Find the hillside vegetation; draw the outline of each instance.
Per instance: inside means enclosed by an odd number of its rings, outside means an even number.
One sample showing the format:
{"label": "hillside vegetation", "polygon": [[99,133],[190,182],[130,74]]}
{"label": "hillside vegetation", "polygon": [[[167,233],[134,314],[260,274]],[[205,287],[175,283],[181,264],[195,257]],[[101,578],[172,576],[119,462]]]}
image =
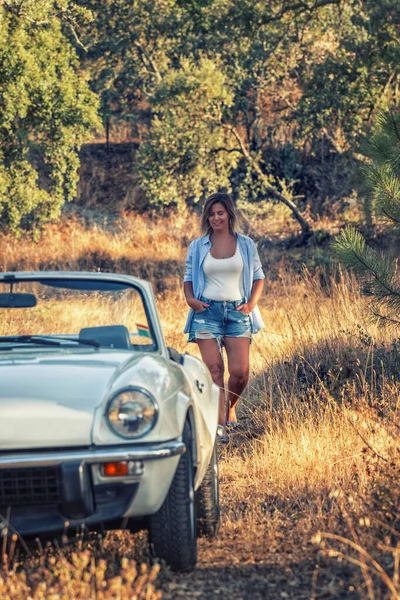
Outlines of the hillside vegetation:
{"label": "hillside vegetation", "polygon": [[[60,219],[62,205],[77,198],[93,206],[94,194],[109,206],[120,200],[124,208],[137,208],[137,198],[156,208],[171,207],[181,211],[200,202],[216,189],[227,188],[242,205],[270,202],[285,205],[304,239],[311,234],[314,218],[333,215],[364,198],[358,172],[361,161],[360,140],[372,134],[378,109],[399,106],[399,25],[397,1],[318,0],[314,1],[193,0],[4,0],[0,5],[0,229],[17,235],[27,230],[37,237],[43,224]],[[83,170],[93,182],[81,181],[78,189],[80,159],[87,160],[90,143],[90,157]],[[127,146],[122,168],[118,164],[121,144]],[[109,170],[115,185],[109,185]],[[105,184],[99,194],[99,179]]]}
{"label": "hillside vegetation", "polygon": [[[144,535],[108,534],[106,538],[84,536],[71,546],[43,548],[38,541],[38,552],[28,556],[11,539],[11,548],[4,543],[0,588],[3,598],[61,599],[168,598],[297,598],[399,598],[400,557],[399,406],[400,345],[393,332],[378,329],[368,321],[365,299],[360,294],[356,280],[319,255],[328,256],[328,249],[311,248],[308,256],[285,250],[277,243],[259,247],[267,273],[266,289],[260,305],[266,326],[254,339],[251,349],[252,379],[240,405],[239,418],[243,428],[220,453],[222,525],[219,537],[214,541],[200,540],[199,566],[191,575],[172,575],[162,564],[160,569],[148,555]],[[182,332],[186,311],[181,284],[187,241],[197,234],[197,219],[193,216],[162,218],[129,214],[111,222],[69,218],[59,229],[48,225],[40,245],[24,240],[18,244],[3,236],[0,240],[2,270],[54,268],[121,271],[149,278],[153,284],[167,343],[181,351],[197,353],[195,345],[187,346]],[[258,221],[258,227],[272,237],[271,223]]]}

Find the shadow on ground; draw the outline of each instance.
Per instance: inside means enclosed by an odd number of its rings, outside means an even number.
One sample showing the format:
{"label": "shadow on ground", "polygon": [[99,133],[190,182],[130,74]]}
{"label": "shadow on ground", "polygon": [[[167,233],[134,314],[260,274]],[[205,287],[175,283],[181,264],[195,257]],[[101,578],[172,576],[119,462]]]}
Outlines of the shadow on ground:
{"label": "shadow on ground", "polygon": [[[291,599],[304,600],[312,598],[353,598],[357,596],[347,583],[352,575],[350,568],[344,564],[327,569],[324,561],[313,548],[301,549],[291,544],[290,538],[278,551],[271,545],[271,541],[261,533],[254,539],[252,546],[243,542],[239,533],[233,535],[228,532],[222,532],[215,541],[202,540],[199,544],[199,565],[193,572],[186,574],[167,573],[162,582],[163,599],[168,600],[179,598],[205,600],[217,598],[223,600],[260,600]],[[305,551],[310,557],[304,557]]]}

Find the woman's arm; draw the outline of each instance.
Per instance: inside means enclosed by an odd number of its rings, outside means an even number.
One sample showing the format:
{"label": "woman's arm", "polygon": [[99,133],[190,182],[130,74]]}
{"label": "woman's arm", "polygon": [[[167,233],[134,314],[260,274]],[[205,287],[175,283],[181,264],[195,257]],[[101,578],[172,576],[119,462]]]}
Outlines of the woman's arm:
{"label": "woman's arm", "polygon": [[257,304],[261,296],[263,290],[264,284],[264,279],[258,279],[253,282],[251,296],[249,301],[237,307],[236,310],[237,310],[247,315],[253,311]]}
{"label": "woman's arm", "polygon": [[191,307],[194,311],[199,312],[203,310],[210,305],[199,300],[194,297],[192,281],[193,271],[193,256],[195,240],[189,245],[188,252],[186,260],[186,268],[184,278],[184,292],[187,304]]}
{"label": "woman's arm", "polygon": [[264,274],[261,261],[258,252],[257,248],[254,242],[253,243],[254,258],[253,271],[253,281],[254,281],[265,278],[265,274]]}
{"label": "woman's arm", "polygon": [[189,246],[187,255],[186,260],[186,267],[185,274],[183,280],[183,289],[185,293],[186,301],[189,305],[194,311],[199,312],[210,306],[210,305],[205,302],[201,302],[201,300],[196,300],[193,293],[193,286],[192,282],[193,274],[193,255],[196,239]]}
{"label": "woman's arm", "polygon": [[193,287],[191,281],[184,281],[184,292],[187,304],[195,311],[198,312],[203,310],[210,305],[200,300],[195,299],[193,292]]}

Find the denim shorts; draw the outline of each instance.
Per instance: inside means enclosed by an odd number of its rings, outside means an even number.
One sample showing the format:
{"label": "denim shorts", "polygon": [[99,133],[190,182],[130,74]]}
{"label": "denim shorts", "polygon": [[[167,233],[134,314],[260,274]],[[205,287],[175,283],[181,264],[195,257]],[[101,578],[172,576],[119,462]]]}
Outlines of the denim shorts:
{"label": "denim shorts", "polygon": [[195,312],[190,329],[188,341],[193,343],[197,339],[211,339],[216,338],[219,342],[224,336],[231,337],[243,337],[251,339],[251,326],[249,316],[237,311],[236,307],[246,302],[245,299],[234,301],[214,301],[201,296],[200,300],[210,305],[210,306],[199,312]]}

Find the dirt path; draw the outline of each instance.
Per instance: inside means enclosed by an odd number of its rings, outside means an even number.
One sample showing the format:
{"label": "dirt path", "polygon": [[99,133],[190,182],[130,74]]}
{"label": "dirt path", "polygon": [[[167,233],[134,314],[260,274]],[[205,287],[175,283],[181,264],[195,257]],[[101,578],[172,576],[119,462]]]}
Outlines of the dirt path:
{"label": "dirt path", "polygon": [[169,574],[162,587],[164,599],[185,598],[189,600],[205,600],[210,598],[244,600],[281,599],[358,598],[359,594],[346,583],[346,566],[342,565],[339,573],[336,565],[332,567],[325,562],[316,561],[315,551],[309,548],[292,552],[284,547],[277,549],[269,547],[269,541],[261,531],[251,544],[242,544],[239,536],[233,538],[224,532],[213,542],[202,540],[199,545],[199,560],[197,568],[190,574]]}
{"label": "dirt path", "polygon": [[219,539],[213,542],[202,541],[199,546],[199,560],[197,569],[192,573],[181,575],[171,575],[170,581],[165,581],[163,585],[163,598],[170,599],[176,598],[199,599],[218,598],[223,599],[233,598],[237,599],[292,598],[310,598],[312,573],[302,565],[284,566],[289,564],[291,560],[282,561],[280,557],[268,553],[265,539],[254,540],[254,548],[242,545],[240,539],[232,539],[227,535],[222,534]]}
{"label": "dirt path", "polygon": [[[297,502],[275,496],[257,496],[248,489],[247,495],[238,489],[238,475],[231,463],[228,467],[222,470],[220,481],[221,509],[221,527],[218,536],[212,540],[201,538],[198,542],[198,563],[195,570],[186,574],[178,574],[163,570],[162,591],[164,600],[184,598],[188,600],[206,600],[215,598],[222,600],[280,600],[284,599],[313,600],[327,598],[342,599],[363,597],[363,581],[358,570],[347,563],[328,558],[312,542],[313,535],[326,525],[326,513],[323,521],[317,504],[312,495],[306,496],[299,491]],[[230,458],[230,450],[221,451],[220,465]],[[243,444],[244,439],[240,437],[233,445]]]}
{"label": "dirt path", "polygon": [[[236,528],[232,523],[224,524],[224,519],[218,538],[211,540],[199,539],[198,566],[192,573],[182,574],[167,573],[162,585],[163,599],[170,600],[177,598],[204,600],[212,598],[241,600],[286,599],[359,598],[359,594],[351,584],[350,579],[355,572],[345,564],[323,558],[311,542],[300,519],[292,524],[288,519],[286,525],[269,534],[263,526],[256,528],[250,521],[247,528]],[[283,522],[285,515],[280,515]]]}

